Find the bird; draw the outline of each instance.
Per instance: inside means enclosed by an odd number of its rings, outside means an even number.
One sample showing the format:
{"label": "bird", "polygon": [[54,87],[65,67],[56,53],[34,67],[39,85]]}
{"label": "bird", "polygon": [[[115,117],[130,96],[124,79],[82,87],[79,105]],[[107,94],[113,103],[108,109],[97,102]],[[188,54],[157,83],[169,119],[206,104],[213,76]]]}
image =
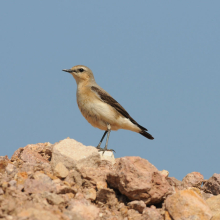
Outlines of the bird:
{"label": "bird", "polygon": [[[65,69],[61,70],[71,74],[74,78],[77,84],[77,91],[76,93],[78,106],[82,114],[85,118],[92,126],[100,129],[105,131],[97,147],[96,148],[100,151],[115,151],[112,149],[108,149],[108,143],[111,130],[117,131],[119,129],[123,129],[132,131],[138,133],[151,140],[155,138],[150,134],[148,133],[146,128],[137,123],[121,105],[107,92],[96,83],[93,73],[89,68],[83,65],[77,65],[69,69]],[[105,147],[101,148],[102,142],[107,133],[107,137]]]}

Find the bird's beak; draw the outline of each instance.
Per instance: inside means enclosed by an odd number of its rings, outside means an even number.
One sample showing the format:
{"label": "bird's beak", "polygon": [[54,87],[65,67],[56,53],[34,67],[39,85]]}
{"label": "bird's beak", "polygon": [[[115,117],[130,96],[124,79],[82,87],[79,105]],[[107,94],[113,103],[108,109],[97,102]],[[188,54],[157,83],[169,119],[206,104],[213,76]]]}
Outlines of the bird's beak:
{"label": "bird's beak", "polygon": [[61,71],[63,71],[70,73],[74,71],[71,69],[64,69]]}

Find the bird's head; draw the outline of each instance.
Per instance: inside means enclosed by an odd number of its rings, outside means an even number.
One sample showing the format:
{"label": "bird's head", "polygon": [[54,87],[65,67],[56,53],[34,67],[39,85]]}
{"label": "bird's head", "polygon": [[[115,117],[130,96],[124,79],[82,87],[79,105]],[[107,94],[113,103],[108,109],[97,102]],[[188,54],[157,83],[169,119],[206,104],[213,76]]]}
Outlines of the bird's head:
{"label": "bird's head", "polygon": [[77,84],[81,82],[88,81],[94,81],[94,77],[92,71],[87,67],[82,65],[78,65],[76,66],[75,66],[70,69],[63,69],[63,71],[67,72],[71,74],[72,74],[75,79]]}

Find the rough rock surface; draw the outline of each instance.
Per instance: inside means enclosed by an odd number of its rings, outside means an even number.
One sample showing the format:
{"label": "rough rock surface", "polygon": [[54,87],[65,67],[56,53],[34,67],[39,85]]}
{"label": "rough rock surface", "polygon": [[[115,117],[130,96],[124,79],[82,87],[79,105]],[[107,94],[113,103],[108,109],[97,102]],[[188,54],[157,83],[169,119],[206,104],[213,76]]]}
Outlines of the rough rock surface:
{"label": "rough rock surface", "polygon": [[160,174],[156,167],[154,166],[146,160],[139,157],[124,157],[122,158],[116,159],[116,163],[115,168],[112,173],[111,171],[107,177],[107,181],[112,188],[118,189],[121,193],[125,195],[131,200],[141,200],[148,204],[154,204],[162,202],[167,196],[172,193],[172,189],[170,185],[164,176]]}
{"label": "rough rock surface", "polygon": [[60,178],[64,178],[68,176],[69,172],[69,170],[60,162],[58,163],[57,163],[54,169],[54,175]]}
{"label": "rough rock surface", "polygon": [[203,190],[214,195],[216,195],[220,194],[220,174],[216,174],[216,172],[211,178],[207,180],[203,186]]}
{"label": "rough rock surface", "polygon": [[107,151],[103,153],[102,151],[100,152],[99,152],[101,159],[101,160],[105,160],[109,161],[113,164],[117,163],[116,162],[114,157],[114,153],[111,151]]}
{"label": "rough rock surface", "polygon": [[101,162],[101,159],[97,149],[93,147],[89,146],[87,147],[80,143],[72,139],[66,139],[54,144],[52,154],[52,159],[51,163],[53,168],[60,162],[68,169],[84,167],[92,167],[97,168]]}
{"label": "rough rock surface", "polygon": [[202,182],[203,184],[204,179],[203,175],[198,172],[193,172],[188,174],[183,178],[182,182],[184,187],[184,188],[191,187],[197,187],[201,186]]}
{"label": "rough rock surface", "polygon": [[[220,174],[214,174],[208,181],[204,181],[202,175],[197,172],[193,172],[185,176],[181,182],[173,177],[168,177],[169,172],[165,170],[160,171],[148,161],[139,157],[126,157],[115,159],[112,152],[108,152],[103,154],[93,147],[87,147],[76,141],[71,139],[65,139],[53,145],[49,143],[30,144],[23,148],[17,149],[10,160],[7,156],[0,156],[0,219],[31,220],[120,220],[199,220],[207,219],[220,220],[220,187]],[[202,182],[206,183],[201,187]]]}
{"label": "rough rock surface", "polygon": [[142,201],[134,201],[130,202],[127,204],[129,209],[133,209],[139,211],[137,212],[143,213],[144,209],[146,208],[146,204]]}
{"label": "rough rock surface", "polygon": [[206,202],[210,208],[214,216],[214,214],[216,214],[220,213],[220,195],[216,196],[214,196],[206,200]]}
{"label": "rough rock surface", "polygon": [[165,202],[166,208],[168,211],[170,215],[174,220],[179,219],[183,220],[186,219],[210,220],[212,216],[212,213],[209,207],[206,203],[197,193],[192,190],[188,189],[186,189],[178,192],[168,197]]}
{"label": "rough rock surface", "polygon": [[160,211],[156,209],[156,207],[150,207],[145,208],[145,209],[143,213],[143,217],[145,217],[142,219],[151,220],[163,220],[164,218],[160,213]]}

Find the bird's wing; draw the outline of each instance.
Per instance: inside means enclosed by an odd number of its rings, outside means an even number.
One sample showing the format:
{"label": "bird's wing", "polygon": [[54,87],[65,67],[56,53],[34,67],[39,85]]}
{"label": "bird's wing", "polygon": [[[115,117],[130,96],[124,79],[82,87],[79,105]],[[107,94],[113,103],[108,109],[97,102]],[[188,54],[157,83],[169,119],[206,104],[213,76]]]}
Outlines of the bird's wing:
{"label": "bird's wing", "polygon": [[97,93],[97,94],[102,101],[108,104],[114,108],[116,110],[123,116],[126,118],[128,118],[132,123],[136,125],[143,130],[147,131],[147,129],[138,124],[129,114],[119,103],[106,92],[103,90],[95,86],[91,86],[91,90]]}

